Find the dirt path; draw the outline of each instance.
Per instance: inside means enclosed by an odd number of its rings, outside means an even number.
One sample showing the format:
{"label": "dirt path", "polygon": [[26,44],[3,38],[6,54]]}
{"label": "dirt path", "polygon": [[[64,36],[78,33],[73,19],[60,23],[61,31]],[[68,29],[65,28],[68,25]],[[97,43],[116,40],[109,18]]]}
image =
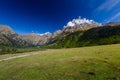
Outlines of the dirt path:
{"label": "dirt path", "polygon": [[40,53],[40,51],[36,52],[34,52],[30,53],[32,52],[29,53],[18,55],[5,58],[0,60],[0,62],[3,61],[12,60],[13,59],[20,58],[28,56],[35,55]]}

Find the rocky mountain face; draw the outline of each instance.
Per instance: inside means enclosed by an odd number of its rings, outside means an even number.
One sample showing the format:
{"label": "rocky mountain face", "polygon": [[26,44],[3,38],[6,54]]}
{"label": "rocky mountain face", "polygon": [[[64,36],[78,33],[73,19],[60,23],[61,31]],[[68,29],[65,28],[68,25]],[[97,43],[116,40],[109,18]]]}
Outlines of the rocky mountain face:
{"label": "rocky mountain face", "polygon": [[64,32],[62,30],[58,30],[54,32],[52,36],[52,38],[54,38],[62,34]]}
{"label": "rocky mountain face", "polygon": [[21,39],[20,36],[11,29],[10,26],[4,25],[0,25],[0,45],[5,46],[5,45],[10,46],[18,47],[26,45],[29,45],[24,43],[27,43]]}
{"label": "rocky mountain face", "polygon": [[34,33],[28,34],[20,35],[21,39],[28,42],[29,43],[31,43],[35,45],[42,45],[48,42],[49,40],[52,36],[52,34],[48,32],[43,34],[38,34]]}
{"label": "rocky mountain face", "polygon": [[68,34],[67,32],[67,34],[63,34],[57,37],[52,39],[46,47],[49,48],[71,48],[78,47],[98,45],[114,44],[120,43],[120,25],[116,26],[104,26],[92,28],[85,31],[78,31],[72,32]]}
{"label": "rocky mountain face", "polygon": [[88,29],[92,27],[96,27],[101,25],[100,24],[92,20],[90,20],[83,18],[84,19],[79,18],[77,19],[73,19],[72,21],[68,22],[66,26],[64,26],[62,30],[58,30],[56,31],[52,34],[48,32],[47,32],[43,34],[39,34],[33,33],[20,35],[14,32],[9,26],[5,25],[0,25],[0,44],[4,44],[15,45],[21,44],[21,46],[23,45],[27,46],[32,45],[38,46],[43,45],[47,43],[52,39],[59,36],[60,35],[65,33],[69,33],[74,32],[80,30],[84,30]]}
{"label": "rocky mountain face", "polygon": [[79,17],[80,18],[74,19],[73,20],[68,22],[66,26],[64,26],[62,30],[57,30],[57,31],[53,33],[53,37],[51,38],[54,38],[62,34],[66,33],[70,33],[78,31],[83,31],[87,30],[91,28],[102,26],[102,24],[100,23],[98,23],[93,20],[91,20],[84,18],[83,19]]}
{"label": "rocky mountain face", "polygon": [[63,31],[64,32],[74,32],[80,30],[82,31],[87,30],[90,28],[95,27],[101,26],[101,24],[96,22],[95,21],[84,18],[83,19],[79,18],[77,19],[73,19],[72,21],[68,22],[66,26],[64,26]]}
{"label": "rocky mountain face", "polygon": [[0,25],[0,34],[3,35],[8,35],[15,34],[15,33],[9,26],[5,25]]}
{"label": "rocky mountain face", "polygon": [[20,36],[21,39],[28,42],[29,43],[31,43],[35,45],[43,45],[47,43],[52,39],[58,37],[62,34],[67,33],[71,33],[77,31],[82,31],[95,27],[101,26],[101,24],[96,22],[95,21],[84,18],[83,19],[79,18],[77,19],[73,19],[72,21],[68,22],[66,26],[64,26],[62,30],[58,30],[56,31],[52,34],[48,32],[43,34],[38,34],[34,33],[21,35]]}
{"label": "rocky mountain face", "polygon": [[14,33],[14,32],[9,26],[5,25],[0,25],[0,44],[6,44],[4,45],[9,44],[9,40],[5,37],[7,36],[11,36],[16,33]]}
{"label": "rocky mountain face", "polygon": [[49,40],[52,36],[52,34],[48,32],[44,33],[45,34],[40,34],[32,33],[28,34],[20,35],[14,32],[9,26],[5,25],[0,25],[0,45],[6,45],[18,47],[24,46],[28,47],[26,46],[35,46],[42,45],[48,42]]}
{"label": "rocky mountain face", "polygon": [[0,44],[6,45],[10,44],[8,45],[21,46],[40,46],[48,43],[53,40],[54,41],[56,37],[58,37],[62,35],[65,35],[66,33],[69,34],[80,31],[85,31],[89,29],[98,27],[103,26],[115,26],[120,25],[120,22],[113,22],[104,24],[98,23],[93,20],[90,20],[85,18],[81,19],[83,18],[76,18],[78,19],[73,19],[73,20],[68,22],[66,26],[63,27],[63,29],[55,31],[53,34],[48,32],[44,33],[45,34],[33,33],[20,35],[14,32],[9,26],[5,25],[0,25]]}

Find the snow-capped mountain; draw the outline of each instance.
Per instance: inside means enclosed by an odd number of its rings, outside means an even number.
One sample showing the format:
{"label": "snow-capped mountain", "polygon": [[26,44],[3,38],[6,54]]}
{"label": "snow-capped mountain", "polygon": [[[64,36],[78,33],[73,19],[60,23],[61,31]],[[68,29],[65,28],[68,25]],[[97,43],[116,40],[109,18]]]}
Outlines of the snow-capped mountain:
{"label": "snow-capped mountain", "polygon": [[84,28],[84,27],[93,26],[101,26],[101,24],[97,22],[96,22],[93,20],[91,20],[84,18],[83,19],[79,17],[80,18],[74,19],[73,20],[68,22],[66,26],[64,26],[64,28],[71,27],[78,27],[75,25],[79,25]]}
{"label": "snow-capped mountain", "polygon": [[80,31],[78,30],[82,31],[90,29],[90,28],[102,26],[102,24],[94,21],[95,20],[91,20],[84,18],[78,17],[80,18],[74,19],[73,20],[68,22],[66,26],[64,26],[62,30],[58,30],[55,32],[53,34],[52,38],[56,37],[62,34],[63,33],[68,33],[66,32],[72,33],[70,32]]}
{"label": "snow-capped mountain", "polygon": [[100,23],[93,21],[95,20],[90,20],[85,18],[78,17],[80,18],[74,19],[73,20],[68,22],[66,26],[63,27],[63,32],[73,32],[77,30],[84,30],[88,29],[92,27],[97,27],[103,25]]}
{"label": "snow-capped mountain", "polygon": [[26,42],[30,44],[37,45],[42,45],[48,43],[51,38],[59,37],[60,35],[68,32],[70,33],[73,32],[80,30],[85,30],[95,27],[101,26],[101,24],[94,21],[95,20],[90,20],[85,18],[81,19],[83,18],[76,18],[78,19],[73,19],[73,20],[68,22],[66,26],[63,27],[63,29],[55,31],[53,34],[49,32],[43,33],[44,34],[36,33],[32,33],[20,35],[15,33],[9,26],[1,25],[0,26],[0,41],[4,43],[6,41],[7,44],[7,41],[10,41],[3,36],[4,35],[8,36],[11,40],[13,40],[17,42],[17,43],[20,42]]}
{"label": "snow-capped mountain", "polygon": [[46,32],[42,34],[38,33],[33,33],[31,34],[41,35],[39,36],[48,35],[52,35],[52,33],[48,32]]}

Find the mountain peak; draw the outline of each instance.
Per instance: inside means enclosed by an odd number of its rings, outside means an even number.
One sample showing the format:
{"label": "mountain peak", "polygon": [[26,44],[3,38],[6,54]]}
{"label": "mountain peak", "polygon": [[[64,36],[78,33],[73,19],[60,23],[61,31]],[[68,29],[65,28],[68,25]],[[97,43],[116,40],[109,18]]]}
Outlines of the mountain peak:
{"label": "mountain peak", "polygon": [[9,26],[5,25],[0,25],[0,34],[9,35],[10,34],[14,34],[15,33]]}
{"label": "mountain peak", "polygon": [[102,26],[102,24],[94,21],[95,20],[91,20],[84,18],[78,17],[80,18],[74,19],[73,20],[68,22],[66,26],[64,26],[62,31],[65,32],[74,32],[79,30],[83,30],[82,31],[90,29],[90,28]]}
{"label": "mountain peak", "polygon": [[73,20],[68,22],[66,26],[64,26],[64,28],[71,27],[76,27],[76,25],[80,25],[81,27],[94,26],[101,26],[101,23],[95,22],[94,20],[90,20],[85,18],[78,17],[80,18],[74,19]]}

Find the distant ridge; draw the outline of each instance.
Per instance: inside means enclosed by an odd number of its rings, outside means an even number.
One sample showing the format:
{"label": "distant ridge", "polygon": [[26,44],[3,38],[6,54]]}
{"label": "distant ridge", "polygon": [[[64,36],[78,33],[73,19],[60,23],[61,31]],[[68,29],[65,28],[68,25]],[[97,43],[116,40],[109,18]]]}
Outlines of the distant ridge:
{"label": "distant ridge", "polygon": [[[68,22],[63,28],[64,29],[58,30],[56,30],[53,34],[49,32],[47,32],[43,34],[36,33],[32,33],[20,35],[16,33],[12,30],[10,26],[4,25],[0,25],[0,46],[4,46],[9,45],[7,46],[22,47],[30,47],[41,46],[55,44],[56,44],[58,48],[59,46],[62,47],[62,46],[65,47],[64,45],[67,44],[66,48],[67,47],[69,47],[73,45],[73,47],[75,47],[80,46],[79,41],[81,40],[81,36],[85,36],[82,38],[87,39],[87,38],[90,39],[90,37],[94,36],[95,37],[99,37],[102,39],[102,37],[100,37],[101,36],[105,36],[103,35],[108,34],[109,36],[113,35],[114,35],[117,37],[117,41],[116,43],[120,42],[119,41],[120,31],[119,33],[120,22],[112,22],[104,24],[99,23],[94,21],[95,20],[91,20],[84,18],[76,18],[78,19],[73,19],[73,20]],[[101,34],[100,33],[103,32],[106,34]],[[111,33],[110,31],[110,34],[109,32],[108,32],[110,28]],[[101,35],[99,36],[98,35],[100,34]],[[119,35],[117,36],[116,36],[117,34]],[[116,27],[114,28],[111,27]],[[93,30],[92,32],[90,31]],[[85,35],[90,35],[88,36]],[[113,43],[112,41],[111,43]],[[67,42],[68,41],[70,42]]]}
{"label": "distant ridge", "polygon": [[111,22],[104,24],[104,26],[116,26],[120,25],[120,22]]}

